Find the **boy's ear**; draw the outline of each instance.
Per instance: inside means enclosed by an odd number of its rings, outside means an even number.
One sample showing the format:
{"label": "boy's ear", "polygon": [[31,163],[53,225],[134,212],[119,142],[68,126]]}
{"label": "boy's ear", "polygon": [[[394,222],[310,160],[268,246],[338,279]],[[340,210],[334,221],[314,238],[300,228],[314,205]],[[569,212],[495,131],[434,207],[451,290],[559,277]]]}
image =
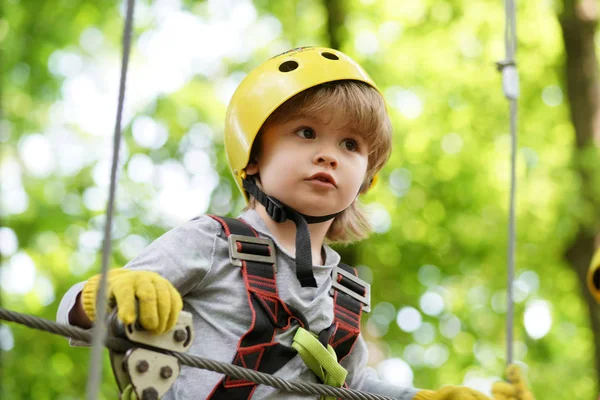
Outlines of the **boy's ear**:
{"label": "boy's ear", "polygon": [[246,174],[249,176],[257,174],[259,171],[257,162],[251,162],[253,161],[249,162],[245,169]]}

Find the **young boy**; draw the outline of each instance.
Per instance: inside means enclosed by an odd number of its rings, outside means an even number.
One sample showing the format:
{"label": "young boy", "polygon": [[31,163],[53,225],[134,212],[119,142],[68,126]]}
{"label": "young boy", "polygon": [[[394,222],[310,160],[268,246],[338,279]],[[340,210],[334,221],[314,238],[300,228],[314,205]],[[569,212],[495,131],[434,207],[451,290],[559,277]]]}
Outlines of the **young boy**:
{"label": "young boy", "polygon": [[[272,373],[287,380],[307,382],[321,381],[297,354],[298,333],[313,332],[323,346],[331,345],[347,374],[345,381],[348,387],[407,400],[450,400],[487,399],[479,393],[464,387],[447,387],[435,392],[393,386],[366,375],[367,349],[359,333],[361,311],[369,307],[368,288],[325,242],[349,242],[364,238],[368,232],[368,224],[356,201],[360,194],[366,192],[389,157],[391,146],[391,126],[381,94],[363,69],[343,53],[327,48],[299,48],[276,56],[254,70],[240,84],[229,105],[225,128],[225,142],[228,160],[237,184],[249,203],[238,221],[210,216],[198,217],[160,237],[124,268],[109,271],[109,293],[118,306],[119,318],[128,325],[137,319],[144,328],[157,333],[164,332],[172,327],[182,307],[192,313],[196,335],[190,354]],[[183,367],[179,378],[164,398],[172,399],[285,398],[312,398],[297,394],[283,393],[269,387],[225,378],[220,374],[200,369]],[[57,317],[59,321],[86,328],[91,327],[94,316],[98,276],[72,287],[62,300]],[[136,311],[135,300],[139,303],[139,316]]]}

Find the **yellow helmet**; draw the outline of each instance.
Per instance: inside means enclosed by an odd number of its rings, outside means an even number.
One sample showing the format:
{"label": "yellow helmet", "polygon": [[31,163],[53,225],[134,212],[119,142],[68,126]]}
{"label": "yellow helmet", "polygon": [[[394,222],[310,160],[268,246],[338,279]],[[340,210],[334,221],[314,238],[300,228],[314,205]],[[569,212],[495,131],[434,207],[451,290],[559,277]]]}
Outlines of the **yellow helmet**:
{"label": "yellow helmet", "polygon": [[[239,85],[234,94],[227,109],[224,136],[227,159],[239,189],[248,198],[242,184],[253,143],[260,129],[269,116],[283,103],[300,92],[323,83],[341,80],[354,80],[366,83],[378,90],[375,84],[362,67],[342,52],[328,48],[316,47],[300,47],[275,56],[250,72]],[[375,177],[371,185],[376,181]]]}
{"label": "yellow helmet", "polygon": [[591,293],[596,300],[596,301],[600,303],[600,248],[597,248],[592,258],[589,269],[588,268],[587,281],[588,287]]}

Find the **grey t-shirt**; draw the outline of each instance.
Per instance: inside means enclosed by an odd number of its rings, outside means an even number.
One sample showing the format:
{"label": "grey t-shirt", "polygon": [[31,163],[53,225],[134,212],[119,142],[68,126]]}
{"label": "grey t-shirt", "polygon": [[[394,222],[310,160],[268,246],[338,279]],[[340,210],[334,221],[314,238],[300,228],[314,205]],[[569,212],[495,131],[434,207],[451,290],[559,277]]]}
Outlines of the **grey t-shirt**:
{"label": "grey t-shirt", "polygon": [[[229,363],[233,360],[240,337],[249,329],[252,321],[244,284],[239,267],[231,266],[227,239],[220,224],[208,216],[201,216],[169,231],[152,243],[124,267],[129,269],[153,271],[170,280],[183,297],[184,309],[192,313],[195,332],[195,339],[189,354]],[[325,265],[312,266],[318,287],[301,287],[295,275],[295,259],[278,242],[255,211],[250,210],[239,216],[249,224],[263,237],[271,238],[276,245],[277,285],[281,299],[304,314],[312,331],[317,333],[331,325],[333,318],[333,300],[328,293],[331,286],[331,271],[340,261],[339,255],[328,246],[324,245]],[[342,361],[342,366],[348,370],[347,382],[350,388],[368,391],[404,400],[411,400],[418,389],[402,388],[377,379],[367,374],[366,365],[368,354],[364,339],[360,335],[351,354]],[[206,398],[220,381],[223,375],[211,371],[183,366],[179,377],[171,389],[162,399],[168,400],[175,399],[182,400]],[[274,375],[288,380],[318,383],[317,378],[303,362],[299,355],[278,370]],[[85,283],[81,282],[73,286],[62,299],[57,315],[57,322],[68,323],[68,315]],[[268,386],[258,385],[252,399],[303,399],[316,397],[281,392]],[[291,345],[296,327],[283,332],[277,331],[275,340],[285,345]]]}

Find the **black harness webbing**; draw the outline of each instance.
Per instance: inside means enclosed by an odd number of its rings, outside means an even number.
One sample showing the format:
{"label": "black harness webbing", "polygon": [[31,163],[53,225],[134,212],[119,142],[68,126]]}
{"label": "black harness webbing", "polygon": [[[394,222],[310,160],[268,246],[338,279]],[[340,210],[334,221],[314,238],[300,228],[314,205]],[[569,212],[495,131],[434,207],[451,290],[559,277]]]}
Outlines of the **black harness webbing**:
{"label": "black harness webbing", "polygon": [[[277,328],[284,331],[291,327],[293,320],[305,329],[310,330],[307,321],[303,315],[281,300],[278,293],[276,279],[275,248],[271,240],[260,238],[257,232],[241,220],[210,215],[222,225],[230,246],[230,256],[233,265],[239,265],[247,292],[248,302],[252,315],[252,323],[249,329],[239,340],[233,364],[265,373],[274,373],[298,354],[294,349],[274,341]],[[359,297],[368,295],[368,288],[357,283],[356,273],[355,269],[340,263],[339,269],[334,269],[332,293],[334,300],[334,319],[332,325],[319,334],[320,343],[332,345],[340,361],[350,353],[360,332],[360,320],[363,307],[363,303],[345,292],[352,291]],[[224,377],[215,387],[208,398],[215,400],[231,399],[236,400],[250,399],[257,386],[254,382]]]}

